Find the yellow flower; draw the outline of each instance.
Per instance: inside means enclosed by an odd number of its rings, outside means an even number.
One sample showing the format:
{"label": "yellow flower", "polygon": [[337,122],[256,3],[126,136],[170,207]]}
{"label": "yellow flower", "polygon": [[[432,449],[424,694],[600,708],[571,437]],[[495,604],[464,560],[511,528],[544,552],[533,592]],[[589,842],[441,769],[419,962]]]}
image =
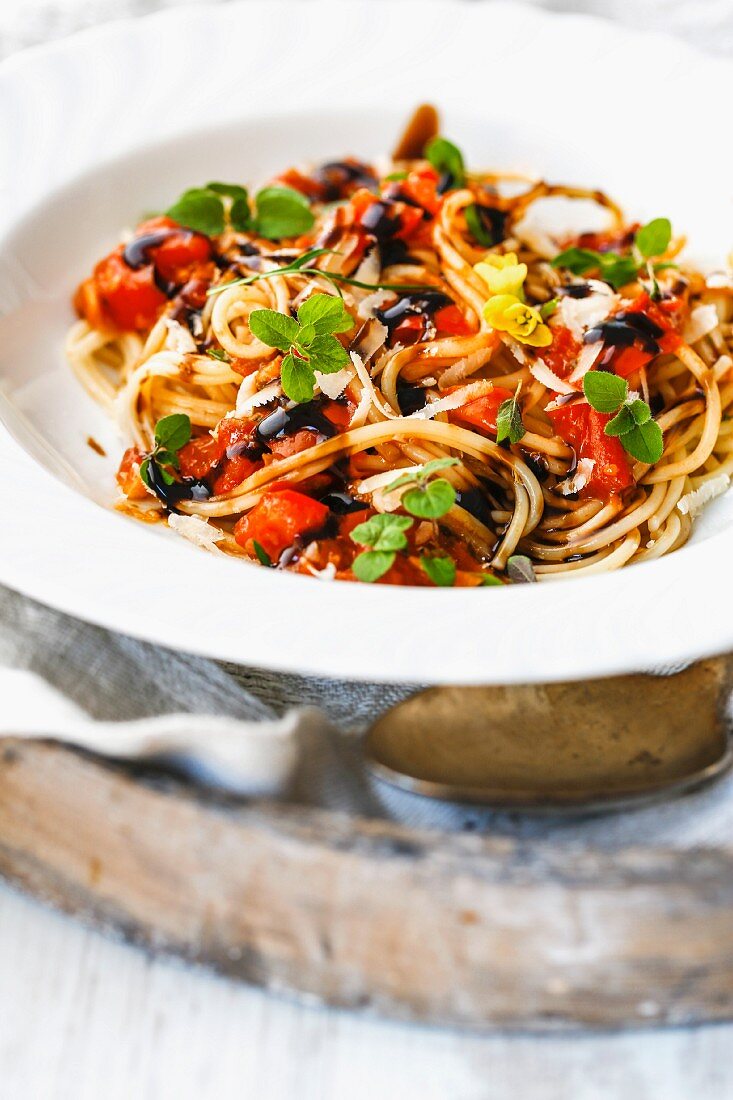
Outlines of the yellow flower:
{"label": "yellow flower", "polygon": [[502,295],[509,294],[520,297],[522,293],[522,287],[527,275],[527,265],[523,263],[518,263],[516,254],[511,252],[504,255],[499,255],[495,253],[488,253],[483,260],[475,265],[474,269],[487,286],[492,295]]}
{"label": "yellow flower", "polygon": [[484,306],[483,311],[484,317],[495,330],[506,332],[520,342],[536,347],[547,347],[552,341],[552,333],[548,326],[543,323],[538,310],[520,301],[516,295],[502,294],[491,297]]}

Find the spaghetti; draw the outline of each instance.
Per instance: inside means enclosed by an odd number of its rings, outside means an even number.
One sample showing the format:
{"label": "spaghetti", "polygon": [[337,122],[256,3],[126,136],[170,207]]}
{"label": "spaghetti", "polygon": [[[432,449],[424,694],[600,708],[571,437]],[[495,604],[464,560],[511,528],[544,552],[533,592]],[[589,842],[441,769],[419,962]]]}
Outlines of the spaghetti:
{"label": "spaghetti", "polygon": [[[77,322],[68,334],[67,357],[85,387],[117,420],[129,443],[118,472],[124,510],[148,521],[166,519],[175,530],[207,548],[313,576],[401,584],[466,586],[599,573],[668,553],[685,543],[699,508],[729,485],[733,456],[733,285],[728,274],[706,278],[677,259],[683,243],[661,217],[645,226],[632,225],[604,193],[489,173],[468,173],[455,145],[433,136],[421,156],[377,168],[351,160],[286,173],[252,197],[240,186],[213,183],[186,193],[166,215],[149,220],[100,263],[76,293]],[[556,201],[592,201],[608,222],[601,231],[553,236],[536,217]]]}

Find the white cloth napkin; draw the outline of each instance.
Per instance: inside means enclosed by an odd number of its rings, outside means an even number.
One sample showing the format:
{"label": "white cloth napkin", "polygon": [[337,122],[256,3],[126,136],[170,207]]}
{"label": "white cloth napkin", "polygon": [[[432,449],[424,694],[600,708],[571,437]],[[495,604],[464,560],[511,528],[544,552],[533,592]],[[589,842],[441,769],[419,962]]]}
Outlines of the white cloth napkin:
{"label": "white cloth napkin", "polygon": [[558,844],[614,846],[643,843],[686,847],[728,841],[733,829],[733,775],[696,794],[634,811],[585,818],[533,817],[429,800],[400,791],[372,778],[364,764],[358,736],[379,714],[416,690],[400,685],[360,684],[277,674],[225,664],[168,650],[84,624],[0,587],[0,736],[55,737],[109,756],[164,761],[197,780],[245,796],[275,798],[371,818],[392,818],[408,825],[447,831],[468,830],[523,839],[541,838]]}

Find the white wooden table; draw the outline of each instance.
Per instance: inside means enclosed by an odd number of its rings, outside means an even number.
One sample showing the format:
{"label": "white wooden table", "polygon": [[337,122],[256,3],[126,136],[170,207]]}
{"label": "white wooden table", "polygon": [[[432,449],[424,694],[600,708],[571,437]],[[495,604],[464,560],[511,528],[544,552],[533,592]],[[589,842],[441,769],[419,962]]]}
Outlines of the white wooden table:
{"label": "white wooden table", "polygon": [[[108,940],[0,885],[0,1100],[200,1100],[257,1097],[276,1100],[372,1100],[376,1097],[429,1100],[659,1100],[728,1100],[733,1095],[732,1026],[587,1037],[480,1037],[367,1020],[342,1013],[295,1005],[164,959],[151,959],[131,947]],[[635,25],[661,26],[720,53],[733,54],[733,4],[728,0],[544,0],[547,7],[604,11]],[[0,54],[105,18],[171,5],[173,0],[6,0],[0,11]]]}

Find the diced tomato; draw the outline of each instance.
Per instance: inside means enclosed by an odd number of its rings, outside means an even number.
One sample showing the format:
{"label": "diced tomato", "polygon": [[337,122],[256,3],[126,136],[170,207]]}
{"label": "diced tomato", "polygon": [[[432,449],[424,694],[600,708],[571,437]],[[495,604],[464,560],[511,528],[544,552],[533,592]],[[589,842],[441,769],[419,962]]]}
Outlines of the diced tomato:
{"label": "diced tomato", "polygon": [[222,448],[222,453],[229,451],[228,457],[232,457],[232,453],[235,448],[242,448],[251,442],[255,421],[227,416],[220,421],[215,432]]}
{"label": "diced tomato", "polygon": [[116,477],[117,482],[125,496],[131,500],[144,500],[148,494],[146,488],[141,479],[139,472],[144,456],[140,450],[133,446],[129,448],[124,452]]}
{"label": "diced tomato", "polygon": [[292,434],[269,440],[268,445],[271,453],[279,458],[285,458],[302,452],[317,444],[319,440],[319,435],[317,431],[305,428],[299,430]]}
{"label": "diced tomato", "polygon": [[433,321],[439,336],[464,335],[470,335],[474,331],[470,326],[458,306],[453,304],[438,309],[433,316]]}
{"label": "diced tomato", "polygon": [[410,346],[421,341],[425,335],[427,323],[427,318],[420,314],[408,314],[393,328],[390,340],[390,346],[394,346],[399,343],[404,346]]}
{"label": "diced tomato", "polygon": [[211,242],[207,237],[189,230],[184,230],[169,237],[159,245],[150,248],[148,254],[160,276],[167,281],[176,285],[188,281],[194,273],[210,260],[212,251]]}
{"label": "diced tomato", "polygon": [[329,515],[329,509],[324,505],[303,494],[291,489],[271,490],[266,493],[255,507],[238,521],[234,529],[235,540],[249,553],[254,556],[253,542],[257,541],[273,561],[277,560],[285,549],[293,545],[296,538],[316,531],[323,527]]}
{"label": "diced tomato", "polygon": [[640,370],[652,359],[652,355],[638,348],[632,346],[623,349],[613,357],[611,364],[615,373],[621,377],[627,379]]}
{"label": "diced tomato", "polygon": [[181,474],[185,477],[204,478],[215,463],[222,457],[222,446],[217,439],[208,434],[193,439],[182,448],[178,454]]}
{"label": "diced tomato", "polygon": [[663,352],[673,352],[678,348],[682,340],[677,328],[681,321],[679,314],[684,304],[681,299],[675,297],[654,303],[645,291],[626,309],[626,313],[637,312],[642,313],[664,330],[664,334],[656,340]]}
{"label": "diced tomato", "polygon": [[411,171],[406,179],[390,183],[383,193],[388,198],[398,199],[402,196],[411,200],[430,214],[434,216],[439,213],[444,200],[442,196],[438,194],[439,174],[431,167]]}
{"label": "diced tomato", "polygon": [[81,284],[74,298],[75,309],[95,328],[111,324],[124,331],[144,331],[152,327],[166,302],[166,297],[155,283],[152,264],[135,270],[125,262],[120,248],[98,263],[95,268],[92,277]]}
{"label": "diced tomato", "polygon": [[213,490],[215,495],[221,495],[232,491],[254,472],[262,466],[262,462],[253,460],[244,455],[235,455],[232,459],[222,459],[221,473],[214,479]]}
{"label": "diced tomato", "polygon": [[588,496],[606,499],[612,494],[628,487],[634,483],[628,457],[618,437],[605,435],[605,428],[612,417],[608,414],[599,413],[582,400],[564,405],[548,413],[557,434],[576,451],[577,457],[591,459],[595,464],[590,478],[582,493]]}
{"label": "diced tomato", "polygon": [[345,431],[348,427],[354,411],[354,405],[348,401],[330,400],[322,404],[322,411],[325,417],[340,431]]}
{"label": "diced tomato", "polygon": [[541,348],[541,355],[543,360],[557,376],[564,379],[571,373],[581,349],[581,345],[568,328],[562,325],[552,324],[551,329],[553,339],[551,344],[546,348]]}
{"label": "diced tomato", "polygon": [[449,413],[449,419],[454,422],[461,423],[466,423],[492,436],[496,436],[496,419],[500,405],[506,400],[511,398],[513,394],[510,390],[495,386],[489,394],[470,401]]}

